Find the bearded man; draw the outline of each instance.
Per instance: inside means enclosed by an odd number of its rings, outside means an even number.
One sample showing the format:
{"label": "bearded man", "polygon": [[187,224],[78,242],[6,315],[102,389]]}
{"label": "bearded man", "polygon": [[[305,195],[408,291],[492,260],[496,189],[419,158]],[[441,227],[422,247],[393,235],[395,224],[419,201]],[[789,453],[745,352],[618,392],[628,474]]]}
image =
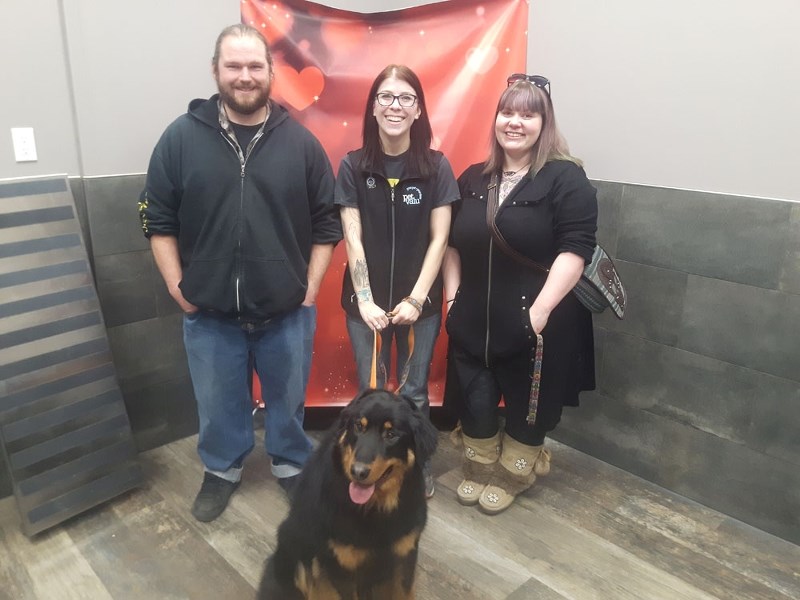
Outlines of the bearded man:
{"label": "bearded man", "polygon": [[143,229],[170,294],[183,311],[184,341],[199,414],[198,452],[204,466],[204,479],[191,511],[197,520],[208,522],[221,515],[241,480],[243,459],[255,446],[248,381],[253,362],[260,379],[266,405],[265,418],[266,450],[272,461],[272,471],[287,493],[310,453],[311,444],[303,429],[304,404],[316,321],[315,300],[336,243],[342,238],[340,221],[333,203],[334,179],[330,163],[318,140],[269,97],[274,74],[269,45],[256,28],[237,23],[224,29],[217,39],[211,68],[219,93],[206,100],[198,99],[166,129],[153,152],[139,206]]}

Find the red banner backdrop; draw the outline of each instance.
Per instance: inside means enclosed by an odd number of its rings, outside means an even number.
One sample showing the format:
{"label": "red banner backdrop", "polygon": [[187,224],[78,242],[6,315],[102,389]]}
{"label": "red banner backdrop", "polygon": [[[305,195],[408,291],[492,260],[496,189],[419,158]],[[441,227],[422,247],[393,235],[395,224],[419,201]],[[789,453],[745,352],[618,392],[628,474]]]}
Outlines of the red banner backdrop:
{"label": "red banner backdrop", "polygon": [[[331,8],[299,0],[270,1],[242,0],[242,21],[260,29],[270,43],[275,64],[275,78],[272,95],[321,140],[336,170],[345,153],[361,146],[361,125],[366,96],[373,79],[388,63],[406,64],[417,73],[423,85],[434,134],[434,147],[444,152],[450,161],[457,177],[468,165],[486,158],[495,105],[509,73],[524,71],[527,45],[528,4],[527,0],[455,0],[389,12],[363,14]],[[344,244],[338,246],[318,299],[318,325],[306,406],[343,405],[358,392],[355,368],[340,302],[341,283],[346,263]],[[443,331],[435,351],[429,389],[432,405],[441,404],[444,383],[446,338]],[[256,381],[253,395],[260,400],[260,389]]]}

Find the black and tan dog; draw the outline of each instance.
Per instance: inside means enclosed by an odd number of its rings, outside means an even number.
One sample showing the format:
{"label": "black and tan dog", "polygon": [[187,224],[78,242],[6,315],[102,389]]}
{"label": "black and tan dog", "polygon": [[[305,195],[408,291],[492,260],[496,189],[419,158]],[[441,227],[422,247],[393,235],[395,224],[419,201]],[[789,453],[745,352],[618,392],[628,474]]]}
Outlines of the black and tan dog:
{"label": "black and tan dog", "polygon": [[360,394],[347,406],[305,466],[293,494],[289,515],[279,527],[277,550],[267,562],[258,593],[259,600],[406,600],[414,598],[414,579],[419,539],[426,522],[427,510],[421,465],[434,453],[438,434],[428,419],[409,400],[382,390],[370,390]]}

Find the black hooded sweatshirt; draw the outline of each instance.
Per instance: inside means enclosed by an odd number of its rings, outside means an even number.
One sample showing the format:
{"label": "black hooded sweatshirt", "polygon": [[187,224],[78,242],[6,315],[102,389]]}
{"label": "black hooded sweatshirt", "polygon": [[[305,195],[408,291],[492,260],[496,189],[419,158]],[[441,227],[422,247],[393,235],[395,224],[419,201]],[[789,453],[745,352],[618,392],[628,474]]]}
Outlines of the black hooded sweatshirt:
{"label": "black hooded sweatshirt", "polygon": [[155,148],[148,169],[146,184],[138,206],[145,236],[156,234],[177,236],[183,273],[180,288],[186,300],[199,307],[242,319],[265,320],[295,308],[303,301],[307,287],[307,271],[312,245],[337,243],[342,237],[340,220],[333,202],[334,179],[331,165],[319,141],[281,106],[271,101],[271,113],[261,133],[241,160],[236,142],[220,124],[217,94],[210,99],[191,101],[188,112],[168,126]]}

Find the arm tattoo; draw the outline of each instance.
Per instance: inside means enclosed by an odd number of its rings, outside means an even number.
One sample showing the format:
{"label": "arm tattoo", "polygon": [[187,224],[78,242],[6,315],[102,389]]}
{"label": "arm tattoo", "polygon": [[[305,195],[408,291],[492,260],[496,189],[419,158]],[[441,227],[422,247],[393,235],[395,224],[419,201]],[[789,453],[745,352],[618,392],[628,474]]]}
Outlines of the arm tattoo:
{"label": "arm tattoo", "polygon": [[358,289],[369,288],[369,281],[367,265],[365,259],[358,258],[355,262],[353,269],[353,277],[355,285]]}
{"label": "arm tattoo", "polygon": [[368,301],[372,300],[372,296],[369,281],[368,270],[366,260],[360,258],[355,261],[352,269],[353,281],[359,301]]}

